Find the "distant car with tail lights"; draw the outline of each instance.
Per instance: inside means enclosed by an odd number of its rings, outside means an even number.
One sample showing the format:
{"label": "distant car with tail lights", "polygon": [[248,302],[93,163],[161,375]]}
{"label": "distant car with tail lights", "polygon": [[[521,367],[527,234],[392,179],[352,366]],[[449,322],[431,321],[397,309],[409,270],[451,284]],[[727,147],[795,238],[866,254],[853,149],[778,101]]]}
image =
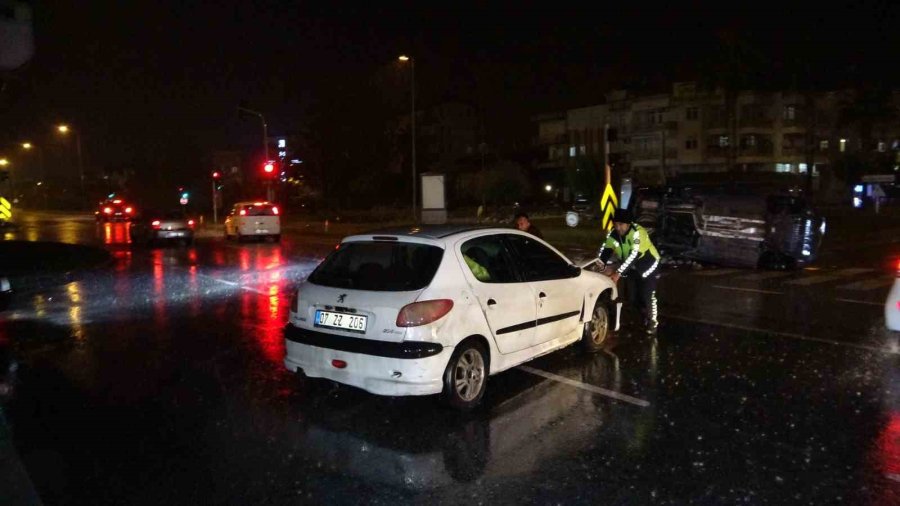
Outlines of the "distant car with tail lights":
{"label": "distant car with tail lights", "polygon": [[885,318],[886,326],[889,330],[896,331],[900,331],[900,259],[896,263],[896,276],[892,288],[889,293],[885,305]]}
{"label": "distant car with tail lights", "polygon": [[98,222],[122,222],[131,220],[136,214],[136,209],[134,205],[119,198],[105,200],[100,202],[94,216]]}
{"label": "distant car with tail lights", "polygon": [[188,245],[193,243],[196,223],[194,219],[187,216],[183,210],[171,210],[167,211],[151,210],[144,210],[132,221],[129,230],[132,243],[152,245],[168,242],[177,242]]}
{"label": "distant car with tail lights", "polygon": [[254,202],[239,202],[235,204],[230,212],[226,217],[224,225],[226,239],[233,239],[240,241],[251,238],[270,238],[274,241],[279,241],[281,236],[281,225],[280,216],[281,212],[278,206],[266,201],[256,201]]}
{"label": "distant car with tail lights", "polygon": [[285,334],[286,353],[284,364],[289,370],[354,386],[375,394],[395,396],[440,394],[449,405],[463,410],[475,407],[482,400],[489,376],[578,342],[589,352],[599,351],[612,331],[617,329],[621,307],[615,285],[604,275],[578,267],[550,245],[529,234],[508,229],[455,226],[432,226],[408,229],[394,229],[347,237],[315,270],[295,293]]}

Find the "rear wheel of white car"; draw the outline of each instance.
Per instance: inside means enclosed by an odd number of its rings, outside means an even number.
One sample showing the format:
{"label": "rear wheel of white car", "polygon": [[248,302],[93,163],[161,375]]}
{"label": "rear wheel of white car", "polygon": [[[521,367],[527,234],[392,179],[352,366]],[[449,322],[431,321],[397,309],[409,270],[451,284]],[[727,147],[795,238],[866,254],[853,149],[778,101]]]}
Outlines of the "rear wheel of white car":
{"label": "rear wheel of white car", "polygon": [[585,325],[582,341],[583,346],[585,350],[590,353],[595,353],[601,350],[610,334],[610,323],[609,308],[606,297],[600,297],[596,303],[591,315],[589,322]]}
{"label": "rear wheel of white car", "polygon": [[443,397],[445,402],[452,407],[461,410],[469,410],[477,406],[482,399],[485,392],[489,367],[489,357],[483,346],[475,340],[469,340],[460,344],[453,353],[444,374],[444,382]]}

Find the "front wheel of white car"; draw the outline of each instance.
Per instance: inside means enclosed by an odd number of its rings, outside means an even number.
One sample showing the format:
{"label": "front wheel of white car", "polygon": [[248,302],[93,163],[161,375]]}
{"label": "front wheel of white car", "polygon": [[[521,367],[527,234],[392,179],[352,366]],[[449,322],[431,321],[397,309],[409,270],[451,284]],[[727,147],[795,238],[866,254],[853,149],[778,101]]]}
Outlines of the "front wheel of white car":
{"label": "front wheel of white car", "polygon": [[485,392],[489,367],[489,357],[486,350],[478,341],[468,340],[457,346],[448,364],[443,377],[444,386],[442,394],[445,402],[453,408],[465,411],[470,410],[477,406],[481,401]]}
{"label": "front wheel of white car", "polygon": [[582,340],[584,350],[589,353],[595,353],[601,350],[610,334],[610,325],[611,321],[610,317],[609,308],[605,297],[600,297],[596,303],[592,312],[590,321],[585,324]]}

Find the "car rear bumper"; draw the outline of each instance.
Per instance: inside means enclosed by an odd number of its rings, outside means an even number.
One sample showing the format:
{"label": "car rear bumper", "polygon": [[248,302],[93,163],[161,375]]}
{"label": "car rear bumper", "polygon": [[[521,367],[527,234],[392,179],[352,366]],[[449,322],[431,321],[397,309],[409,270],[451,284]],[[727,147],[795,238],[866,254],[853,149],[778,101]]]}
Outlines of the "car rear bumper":
{"label": "car rear bumper", "polygon": [[[284,362],[286,368],[295,372],[302,372],[310,377],[323,378],[360,388],[374,394],[391,396],[426,395],[440,393],[443,387],[442,376],[453,350],[434,343],[412,342],[383,342],[359,338],[346,337],[301,329],[289,324],[285,329],[286,354]],[[334,359],[347,363],[345,368],[337,368],[333,364]]]}
{"label": "car rear bumper", "polygon": [[193,239],[193,231],[189,230],[160,230],[155,232],[155,238],[163,240],[170,239]]}

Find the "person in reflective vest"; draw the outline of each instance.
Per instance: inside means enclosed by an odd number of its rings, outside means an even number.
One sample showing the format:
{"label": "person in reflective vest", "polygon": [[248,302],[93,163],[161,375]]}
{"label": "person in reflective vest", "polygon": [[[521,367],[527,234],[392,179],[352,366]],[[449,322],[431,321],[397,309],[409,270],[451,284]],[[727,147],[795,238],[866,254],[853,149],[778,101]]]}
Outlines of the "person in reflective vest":
{"label": "person in reflective vest", "polygon": [[[646,229],[635,223],[631,212],[626,209],[617,209],[613,218],[613,227],[606,236],[605,240],[598,254],[600,262],[604,267],[604,273],[617,283],[620,278],[624,278],[629,302],[639,310],[644,318],[645,327],[648,333],[654,333],[658,325],[658,309],[656,293],[657,282],[659,278],[660,255],[651,241]],[[620,262],[618,268],[613,268],[610,264],[613,256]]]}

